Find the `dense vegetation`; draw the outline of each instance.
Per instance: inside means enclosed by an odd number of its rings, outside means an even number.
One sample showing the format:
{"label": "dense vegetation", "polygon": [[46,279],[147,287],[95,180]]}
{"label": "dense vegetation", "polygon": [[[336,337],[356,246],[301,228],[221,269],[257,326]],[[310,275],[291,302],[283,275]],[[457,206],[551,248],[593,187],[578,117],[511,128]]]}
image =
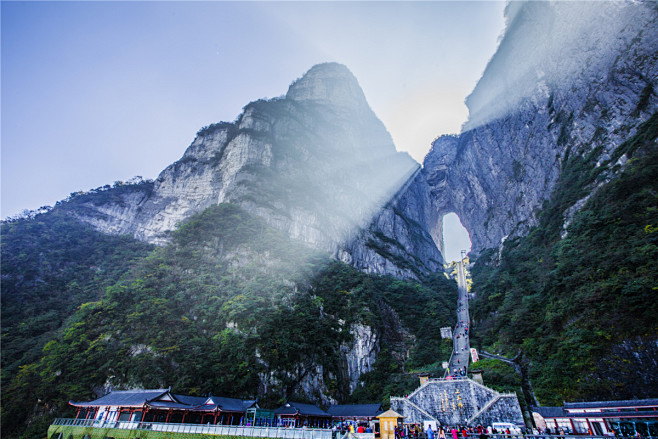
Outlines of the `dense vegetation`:
{"label": "dense vegetation", "polygon": [[[544,207],[537,224],[526,237],[507,240],[499,257],[493,249],[482,254],[472,271],[477,298],[472,305],[475,335],[481,347],[513,356],[520,350],[529,366],[533,387],[540,402],[547,405],[559,405],[563,400],[628,399],[636,397],[656,397],[651,393],[658,385],[656,372],[642,364],[642,351],[655,355],[658,332],[658,302],[655,297],[658,284],[658,153],[656,145],[658,134],[658,116],[654,114],[637,132],[635,136],[618,147],[608,162],[596,163],[600,150],[595,149],[587,154],[568,157],[551,200]],[[564,231],[563,226],[567,209],[598,186]],[[622,171],[618,160],[623,154],[630,159]],[[614,171],[621,174],[608,183],[608,176]]]}
{"label": "dense vegetation", "polygon": [[2,224],[2,282],[1,286],[2,316],[2,405],[3,433],[7,424],[11,425],[13,419],[23,419],[34,407],[35,395],[30,395],[30,388],[23,389],[24,395],[17,397],[11,384],[15,377],[40,359],[43,347],[54,337],[65,321],[81,303],[97,300],[104,292],[105,288],[115,283],[128,268],[134,259],[143,257],[151,251],[152,247],[128,237],[104,235],[68,216],[58,208],[34,216],[7,221]]}
{"label": "dense vegetation", "polygon": [[[306,393],[304,383],[318,366],[322,367],[319,378],[324,384],[326,395],[342,401],[387,401],[389,392],[403,395],[417,386],[417,379],[407,372],[423,368],[433,369],[450,355],[450,343],[440,342],[439,327],[454,323],[457,286],[442,275],[432,275],[420,283],[365,274],[294,242],[236,206],[227,204],[212,207],[193,217],[173,233],[171,244],[153,251],[126,269],[127,257],[118,266],[126,272],[101,295],[88,296],[67,321],[62,330],[46,344],[39,357],[31,356],[3,387],[3,433],[10,437],[43,437],[48,416],[67,416],[67,400],[87,400],[106,386],[122,387],[129,386],[160,387],[170,386],[178,392],[202,395],[209,393],[238,397],[259,396],[260,405],[274,407],[286,398],[320,401],[320,395]],[[373,371],[362,377],[362,385],[351,395],[341,352],[353,339],[354,325],[370,326],[378,336],[381,349]],[[107,283],[103,281],[84,283],[84,290],[96,291]],[[21,244],[7,245],[7,254],[21,254]],[[25,431],[25,420],[40,419]],[[12,344],[12,332],[5,337]]]}
{"label": "dense vegetation", "polygon": [[[478,362],[471,365],[471,369],[475,369],[482,370],[484,380],[486,385],[500,392],[516,392],[520,393],[521,383],[521,378],[512,365],[506,363],[500,360],[495,359],[481,358]],[[523,400],[522,395],[519,395],[519,400],[523,405]]]}

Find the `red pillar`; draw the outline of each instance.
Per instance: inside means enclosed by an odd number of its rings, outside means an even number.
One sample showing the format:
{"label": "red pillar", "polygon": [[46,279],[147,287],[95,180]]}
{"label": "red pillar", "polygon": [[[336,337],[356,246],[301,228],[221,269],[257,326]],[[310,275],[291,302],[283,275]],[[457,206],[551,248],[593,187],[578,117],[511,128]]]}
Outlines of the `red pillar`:
{"label": "red pillar", "polygon": [[169,409],[167,413],[166,420],[165,418],[165,423],[168,423],[169,421],[170,415],[172,411],[172,409]]}
{"label": "red pillar", "polygon": [[215,412],[213,421],[213,425],[216,425],[217,424],[217,420],[218,412],[216,409]]}
{"label": "red pillar", "polygon": [[146,417],[146,415],[149,409],[147,407],[143,409],[142,414],[142,415],[139,426],[141,429],[142,424],[144,421]]}
{"label": "red pillar", "polygon": [[571,425],[572,429],[572,434],[576,434],[576,431],[575,426],[573,422],[572,418],[569,418],[569,421]]}
{"label": "red pillar", "polygon": [[590,436],[594,435],[594,429],[593,429],[591,424],[588,418],[585,418],[586,421],[588,426],[589,434]]}

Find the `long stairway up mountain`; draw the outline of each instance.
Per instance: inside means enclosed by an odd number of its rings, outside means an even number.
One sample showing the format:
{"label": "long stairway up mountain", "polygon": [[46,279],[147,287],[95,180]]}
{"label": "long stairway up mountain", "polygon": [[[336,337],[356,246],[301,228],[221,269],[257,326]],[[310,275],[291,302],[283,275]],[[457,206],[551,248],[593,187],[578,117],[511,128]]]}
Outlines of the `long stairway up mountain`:
{"label": "long stairway up mountain", "polygon": [[466,280],[465,265],[465,261],[461,260],[457,264],[458,301],[457,314],[457,323],[453,335],[453,347],[454,351],[449,363],[449,367],[445,375],[460,376],[466,376],[468,370],[470,350],[469,328],[470,324],[468,301],[468,289]]}
{"label": "long stairway up mountain", "polygon": [[[658,331],[655,320],[656,236],[649,225],[656,224],[655,195],[658,119],[658,9],[655,2],[544,2],[510,2],[506,8],[506,28],[497,50],[467,101],[470,116],[458,136],[441,136],[434,141],[422,167],[436,208],[441,214],[455,212],[468,230],[472,244],[471,259],[475,260],[473,324],[484,347],[510,355],[521,352],[518,364],[533,378],[532,389],[523,379],[528,405],[534,390],[541,404],[554,405],[569,400],[652,398],[651,389],[657,388]],[[619,368],[619,358],[624,358],[624,368]]]}

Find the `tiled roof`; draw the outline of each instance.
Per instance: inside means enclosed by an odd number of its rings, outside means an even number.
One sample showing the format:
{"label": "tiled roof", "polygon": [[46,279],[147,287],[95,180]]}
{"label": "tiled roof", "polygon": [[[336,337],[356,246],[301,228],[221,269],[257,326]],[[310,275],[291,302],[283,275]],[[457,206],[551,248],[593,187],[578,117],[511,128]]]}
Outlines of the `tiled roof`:
{"label": "tiled roof", "polygon": [[234,398],[211,396],[212,400],[219,409],[223,411],[240,412],[244,412],[255,404],[258,400],[243,400]]}
{"label": "tiled roof", "polygon": [[404,416],[403,416],[391,409],[389,409],[389,410],[377,416],[379,418],[392,418],[390,417],[404,418]]}
{"label": "tiled roof", "polygon": [[564,415],[573,418],[594,418],[592,417],[601,418],[658,418],[658,411],[645,411],[625,410],[620,411],[599,412],[579,413],[570,413]]}
{"label": "tiled roof", "polygon": [[318,407],[314,405],[310,404],[294,402],[288,402],[283,406],[279,408],[274,411],[275,414],[284,415],[293,415],[299,413],[300,415],[330,417],[331,415]]}
{"label": "tiled roof", "polygon": [[541,415],[542,417],[547,418],[564,417],[568,415],[562,407],[532,407],[532,411],[537,413]]}
{"label": "tiled roof", "polygon": [[579,409],[602,408],[613,408],[654,406],[658,406],[658,398],[653,398],[651,399],[623,400],[615,401],[606,401],[584,402],[580,402],[564,403],[564,409]]}
{"label": "tiled roof", "polygon": [[174,409],[189,410],[195,408],[196,406],[180,403],[168,401],[154,401],[149,403],[150,408],[159,408]]}
{"label": "tiled roof", "polygon": [[349,404],[347,405],[337,405],[329,407],[327,411],[329,414],[335,417],[374,417],[383,412],[380,404]]}
{"label": "tiled roof", "polygon": [[213,411],[218,407],[221,411],[238,412],[244,412],[255,404],[258,400],[244,400],[232,398],[213,396],[211,397],[213,404],[205,405],[209,398],[184,395],[171,394],[168,389],[154,389],[151,390],[113,391],[102,397],[92,401],[86,402],[70,402],[71,405],[80,407],[97,406],[109,406],[140,407],[148,403],[150,407],[209,411]]}
{"label": "tiled roof", "polygon": [[171,396],[173,396],[179,401],[184,404],[192,406],[196,406],[203,405],[206,401],[209,398],[205,397],[199,397],[175,394]]}
{"label": "tiled roof", "polygon": [[114,406],[141,406],[147,402],[156,398],[168,392],[168,389],[152,389],[148,390],[139,390],[113,391],[95,400],[87,402],[70,402],[71,405],[78,406],[101,406],[105,405]]}

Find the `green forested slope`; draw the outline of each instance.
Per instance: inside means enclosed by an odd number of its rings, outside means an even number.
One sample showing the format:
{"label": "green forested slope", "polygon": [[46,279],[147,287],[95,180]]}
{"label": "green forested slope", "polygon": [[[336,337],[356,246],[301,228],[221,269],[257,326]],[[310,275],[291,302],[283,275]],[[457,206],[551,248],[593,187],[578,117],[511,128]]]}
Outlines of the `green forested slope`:
{"label": "green forested slope", "polygon": [[[607,163],[595,163],[596,151],[567,158],[552,198],[544,207],[538,224],[527,236],[506,241],[500,256],[492,249],[481,255],[472,271],[476,298],[472,305],[474,336],[481,347],[514,356],[519,349],[528,363],[533,387],[540,402],[546,405],[559,405],[563,401],[655,397],[658,375],[649,359],[658,355],[658,198],[658,116],[654,114],[638,131],[636,135],[620,146]],[[575,215],[565,232],[563,228],[565,210],[592,191],[592,195]],[[611,173],[619,169],[618,159],[625,153],[630,160],[619,176],[608,182]]]}
{"label": "green forested slope", "polygon": [[115,282],[130,264],[132,259],[146,255],[153,247],[130,238],[103,235],[56,210],[30,219],[21,219],[2,223],[2,321],[3,345],[2,366],[4,372],[14,373],[18,364],[32,361],[43,346],[42,341],[68,317],[79,304],[97,298],[105,288]]}
{"label": "green forested slope", "polygon": [[41,358],[43,346],[56,336],[58,331],[80,304],[96,300],[104,294],[105,288],[115,283],[131,265],[134,260],[145,256],[152,250],[152,246],[137,241],[130,237],[104,235],[68,216],[57,208],[49,212],[40,214],[33,217],[7,221],[2,224],[2,281],[1,285],[2,315],[2,425],[4,434],[7,426],[13,426],[16,419],[20,423],[33,410],[36,397],[29,386],[22,389],[22,395],[18,396],[12,382],[21,370],[25,371]]}
{"label": "green forested slope", "polygon": [[[404,373],[410,369],[431,368],[449,356],[451,346],[435,337],[441,326],[454,323],[457,286],[442,275],[431,276],[421,283],[365,274],[292,241],[234,205],[216,205],[193,217],[173,233],[172,242],[136,262],[103,296],[81,305],[69,319],[61,332],[44,347],[41,357],[24,365],[3,389],[3,435],[18,436],[28,420],[67,415],[66,401],[88,399],[104,385],[156,387],[171,386],[175,391],[200,395],[209,393],[236,397],[259,396],[261,405],[274,406],[284,398],[319,400],[319,395],[304,394],[301,383],[320,364],[326,395],[342,401],[385,401],[388,392],[402,393],[414,388],[417,382]],[[349,329],[354,322],[369,326],[379,335],[382,350],[375,365],[375,370],[363,377],[364,385],[351,396],[340,353],[341,346],[353,340]],[[45,431],[38,422],[25,432],[23,437],[41,437]],[[262,384],[267,376],[267,392]]]}

